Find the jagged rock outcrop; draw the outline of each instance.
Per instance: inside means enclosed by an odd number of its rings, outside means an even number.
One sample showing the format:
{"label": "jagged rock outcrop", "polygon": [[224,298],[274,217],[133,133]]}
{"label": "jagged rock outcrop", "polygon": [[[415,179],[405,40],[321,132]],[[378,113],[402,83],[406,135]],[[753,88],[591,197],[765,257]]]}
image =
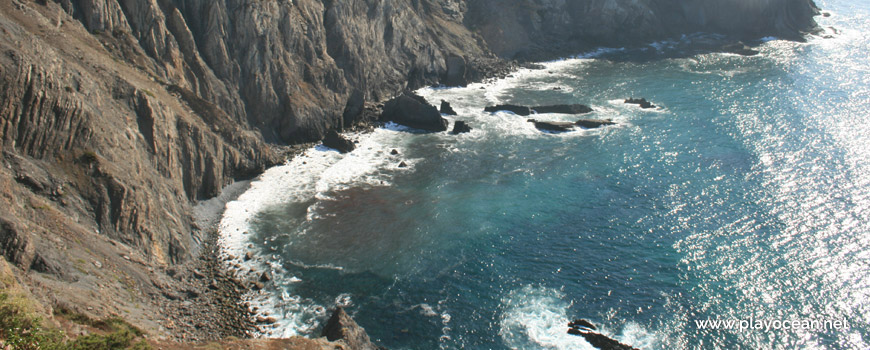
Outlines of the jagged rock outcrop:
{"label": "jagged rock outcrop", "polygon": [[358,325],[341,307],[338,307],[327,322],[322,331],[321,336],[325,337],[330,341],[337,341],[346,344],[350,350],[382,350],[383,348],[376,345],[371,341],[368,335],[363,328]]}
{"label": "jagged rock outcrop", "polygon": [[453,134],[459,134],[471,132],[472,129],[466,122],[462,121],[457,121],[454,123],[454,127],[451,132]]}
{"label": "jagged rock outcrop", "polygon": [[457,113],[452,107],[448,101],[442,100],[440,106],[439,112],[442,114],[455,116]]}

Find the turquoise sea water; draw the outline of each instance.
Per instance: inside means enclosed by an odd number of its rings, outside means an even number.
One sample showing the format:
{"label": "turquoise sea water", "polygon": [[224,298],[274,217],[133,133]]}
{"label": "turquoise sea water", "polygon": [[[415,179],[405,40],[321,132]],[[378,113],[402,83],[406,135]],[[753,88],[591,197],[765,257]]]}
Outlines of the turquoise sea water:
{"label": "turquoise sea water", "polygon": [[[568,320],[582,317],[602,326],[602,332],[640,349],[870,348],[870,34],[870,3],[832,0],[818,3],[833,16],[818,19],[833,38],[813,37],[807,44],[773,40],[762,43],[757,57],[705,53],[675,58],[686,42],[655,43],[644,50],[607,50],[580,58],[546,63],[545,70],[524,70],[505,80],[461,88],[420,90],[434,105],[448,99],[460,115],[448,119],[466,121],[476,130],[466,135],[421,134],[393,125],[359,136],[358,150],[344,156],[320,146],[282,167],[270,169],[237,201],[229,204],[222,225],[224,250],[237,256],[253,250],[260,259],[247,264],[258,270],[272,269],[275,277],[264,292],[251,296],[251,303],[282,319],[267,335],[315,335],[333,305],[343,305],[377,342],[391,349],[591,349],[584,339],[566,334]],[[614,118],[619,126],[553,135],[539,132],[523,117],[507,113],[485,114],[482,107],[499,103],[541,104],[584,103],[596,109],[588,118]],[[698,328],[696,320],[750,320],[846,320],[848,327],[832,330],[711,330]],[[627,97],[645,97],[661,108],[650,111],[621,103]],[[540,120],[576,120],[573,116],[537,115]]]}

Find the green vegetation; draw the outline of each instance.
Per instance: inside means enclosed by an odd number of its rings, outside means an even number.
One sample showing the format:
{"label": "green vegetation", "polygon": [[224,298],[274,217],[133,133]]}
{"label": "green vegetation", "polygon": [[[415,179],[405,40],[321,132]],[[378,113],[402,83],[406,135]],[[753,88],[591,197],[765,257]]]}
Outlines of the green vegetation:
{"label": "green vegetation", "polygon": [[43,326],[43,320],[31,311],[30,301],[25,298],[3,291],[0,295],[0,348],[20,350],[42,349],[49,350],[113,350],[117,349],[140,350],[146,350],[151,349],[150,345],[141,338],[143,332],[117,317],[104,320],[95,320],[84,315],[61,308],[55,311],[56,315],[72,322],[98,329],[102,333],[95,333],[68,340],[60,330]]}
{"label": "green vegetation", "polygon": [[42,320],[31,313],[29,301],[23,297],[11,295],[5,291],[0,293],[0,347],[25,350],[36,349],[62,349],[58,345],[62,343],[63,335],[60,331],[47,329],[41,327]]}

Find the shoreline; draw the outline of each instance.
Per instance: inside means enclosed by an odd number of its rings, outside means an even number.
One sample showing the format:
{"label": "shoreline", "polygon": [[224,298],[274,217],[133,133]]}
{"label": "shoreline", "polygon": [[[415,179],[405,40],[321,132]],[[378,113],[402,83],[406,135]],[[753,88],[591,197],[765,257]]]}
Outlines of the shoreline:
{"label": "shoreline", "polygon": [[[286,164],[314,147],[319,143],[307,143],[299,145],[287,146],[293,149],[292,154],[284,162],[265,169],[253,179],[234,182],[224,188],[219,196],[199,202],[194,209],[197,224],[208,228],[211,249],[204,249],[208,254],[216,257],[216,263],[210,259],[200,259],[213,269],[212,273],[216,276],[228,276],[231,281],[227,280],[218,290],[241,286],[241,291],[235,294],[239,303],[247,306],[243,311],[231,310],[251,321],[252,326],[246,336],[256,338],[261,335],[268,339],[268,332],[262,328],[276,325],[274,316],[251,309],[252,300],[248,297],[261,291],[263,281],[258,281],[262,273],[274,273],[262,267],[269,262],[256,255],[249,261],[244,257],[246,252],[230,252],[228,247],[221,245],[220,240],[223,236],[220,230],[220,224],[226,209],[226,204],[236,200],[251,188],[252,183],[256,181],[269,170]],[[689,55],[708,53],[718,53],[727,54],[732,52],[722,49],[710,49],[714,46],[734,41],[727,38],[717,38],[712,47],[709,42],[695,42],[692,36],[681,40],[652,42],[642,45],[620,48],[600,47],[594,50],[542,61],[520,61],[502,60],[495,65],[510,70],[498,71],[467,83],[493,84],[505,79],[523,70],[537,70],[546,69],[544,64],[575,59],[597,59],[608,60],[607,55],[631,55],[648,47],[665,44],[683,45],[680,47],[687,50]],[[376,119],[362,121],[341,133],[356,132],[361,136],[374,132],[376,128],[382,126],[382,122]],[[657,52],[659,59],[668,59],[679,49],[672,47]],[[441,86],[436,88],[452,89],[458,86]],[[758,41],[751,47],[756,47],[766,41]],[[237,329],[230,325],[223,327],[229,330]],[[383,106],[383,101],[371,105]],[[279,337],[271,339],[283,339]]]}

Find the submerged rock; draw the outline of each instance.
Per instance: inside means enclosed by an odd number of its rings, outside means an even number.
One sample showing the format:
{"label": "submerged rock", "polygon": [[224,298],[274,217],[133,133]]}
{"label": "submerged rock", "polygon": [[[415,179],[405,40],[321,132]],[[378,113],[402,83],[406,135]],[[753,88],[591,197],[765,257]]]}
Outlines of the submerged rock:
{"label": "submerged rock", "polygon": [[651,103],[644,98],[637,99],[631,98],[629,98],[624,101],[624,103],[629,104],[636,104],[640,106],[641,108],[646,109],[655,108],[656,106]]}
{"label": "submerged rock", "polygon": [[343,340],[350,350],[379,350],[384,349],[371,342],[370,338],[363,328],[358,325],[341,307],[337,307],[330,318],[327,322],[322,331],[321,336],[325,337],[330,341],[334,341]]}
{"label": "submerged rock", "polygon": [[751,48],[740,41],[736,42],[723,45],[721,49],[724,52],[732,53],[745,56],[751,56],[758,55],[760,52]]}
{"label": "submerged rock", "polygon": [[391,121],[399,124],[418,129],[435,132],[442,131],[446,131],[448,127],[448,123],[446,119],[442,118],[438,110],[427,102],[424,98],[411,92],[404,92],[403,94],[385,103],[380,119],[383,121]]}
{"label": "submerged rock", "polygon": [[454,127],[451,133],[454,134],[458,134],[470,132],[472,129],[468,124],[463,121],[456,121],[454,125]]}
{"label": "submerged rock", "polygon": [[538,113],[568,114],[582,114],[589,113],[593,111],[589,106],[581,104],[564,104],[562,105],[553,105],[532,107],[533,110]]}
{"label": "submerged rock", "polygon": [[484,111],[487,112],[493,113],[501,111],[508,111],[521,116],[526,116],[530,115],[532,111],[530,107],[517,105],[505,104],[500,105],[492,106],[485,107]]}
{"label": "submerged rock", "polygon": [[347,153],[353,151],[355,147],[354,143],[338,133],[337,131],[332,130],[327,133],[326,137],[322,141],[324,146],[338,150],[341,153]]}
{"label": "submerged rock", "polygon": [[449,102],[442,100],[441,103],[440,108],[440,112],[441,114],[452,115],[457,115],[457,113],[452,108]]}
{"label": "submerged rock", "polygon": [[533,123],[536,128],[540,130],[560,132],[570,131],[574,129],[575,123],[567,122],[538,121],[534,119],[530,119],[527,121]]}
{"label": "submerged rock", "polygon": [[587,119],[585,120],[579,120],[574,123],[578,126],[589,129],[596,128],[605,125],[612,125],[617,124],[609,119]]}

